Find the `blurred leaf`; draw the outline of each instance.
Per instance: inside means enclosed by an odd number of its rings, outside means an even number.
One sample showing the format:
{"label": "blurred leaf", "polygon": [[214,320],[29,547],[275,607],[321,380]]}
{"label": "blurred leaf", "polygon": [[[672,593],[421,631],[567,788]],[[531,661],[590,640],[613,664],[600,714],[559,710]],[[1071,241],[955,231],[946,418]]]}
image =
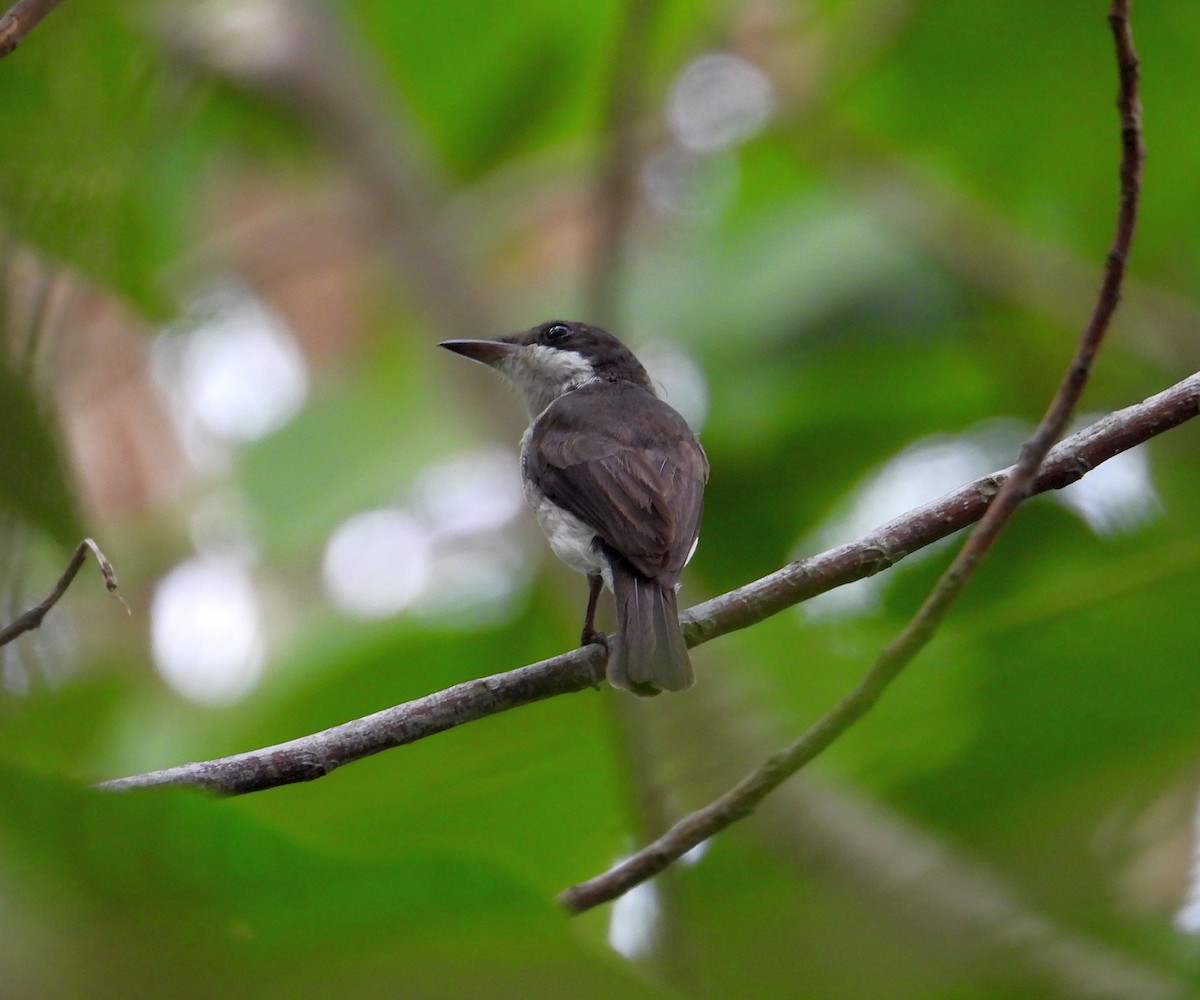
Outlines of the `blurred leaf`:
{"label": "blurred leaf", "polygon": [[[6,808],[0,827],[5,859],[0,869],[7,904],[19,903],[33,917],[22,933],[65,951],[55,970],[40,969],[8,941],[0,953],[6,983],[20,995],[33,995],[53,981],[60,995],[115,996],[135,994],[180,997],[263,993],[249,984],[269,981],[271,996],[314,997],[349,991],[357,996],[395,996],[395,982],[405,982],[405,996],[483,997],[519,995],[539,984],[539,996],[594,997],[656,995],[615,964],[597,960],[570,939],[564,918],[525,884],[496,866],[453,851],[395,852],[387,862],[365,862],[304,847],[278,831],[245,815],[239,804],[187,792],[121,795],[83,791],[9,770],[0,777]],[[482,926],[506,928],[479,942]]]}
{"label": "blurred leaf", "polygon": [[[969,189],[1008,209],[1029,226],[1096,253],[1106,246],[1114,217],[1119,136],[1111,98],[1116,88],[1115,66],[1104,12],[1084,0],[983,9],[962,0],[940,0],[935,11],[909,18],[901,37],[848,101],[856,116],[911,153],[930,159]],[[1054,38],[1055,44],[1028,44],[1029,40]]]}
{"label": "blurred leaf", "polygon": [[596,106],[608,31],[616,8],[612,3],[561,3],[554,0],[490,0],[463,6],[357,3],[353,7],[363,32],[453,169],[466,178],[495,166],[501,157],[520,151],[549,133],[577,135]]}
{"label": "blurred leaf", "polygon": [[17,235],[47,255],[74,266],[98,283],[114,286],[148,312],[162,314],[169,306],[162,270],[178,253],[183,222],[191,208],[196,176],[193,145],[178,139],[187,108],[171,107],[162,67],[127,21],[128,10],[119,5],[83,5],[54,18],[30,36],[0,74],[0,124],[12,140],[0,148],[0,219]]}

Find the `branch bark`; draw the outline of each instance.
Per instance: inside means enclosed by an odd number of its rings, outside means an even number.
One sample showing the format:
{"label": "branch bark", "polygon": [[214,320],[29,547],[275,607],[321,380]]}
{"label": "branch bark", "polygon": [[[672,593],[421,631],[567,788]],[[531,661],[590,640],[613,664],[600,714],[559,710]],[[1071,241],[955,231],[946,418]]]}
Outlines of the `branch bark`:
{"label": "branch bark", "polygon": [[405,745],[472,721],[561,694],[599,686],[604,675],[604,654],[597,645],[589,645],[556,657],[496,675],[465,682],[439,692],[301,738],[254,751],[102,782],[98,787],[111,790],[190,785],[225,794],[242,794],[319,778],[342,765],[394,747]]}
{"label": "branch bark", "polygon": [[818,755],[872,708],[884,691],[929,642],[1021,504],[1031,494],[1038,472],[1071,418],[1116,309],[1135,230],[1143,159],[1138,63],[1129,24],[1129,0],[1114,0],[1109,15],[1119,78],[1117,105],[1121,124],[1120,199],[1115,230],[1100,289],[1076,351],[1043,419],[1022,449],[1018,461],[984,513],[978,525],[909,623],[882,651],[856,687],[840,703],[783,750],[779,751],[714,802],[684,817],[662,837],[602,874],[564,890],[558,901],[574,914],[614,899],[657,874],[704,841],[751,813],[766,796]]}
{"label": "branch bark", "polygon": [[60,0],[19,0],[0,19],[0,58],[7,56],[16,48],[39,22],[56,7]]}
{"label": "branch bark", "polygon": [[[517,669],[460,684],[448,689],[305,737],[262,749],[107,781],[99,787],[117,790],[164,786],[194,786],[225,794],[240,794],[321,777],[340,766],[519,706],[596,686],[603,675],[604,653],[598,645],[590,645]],[[682,616],[690,647],[756,623],[820,593],[879,572],[907,556],[977,521],[1013,468],[989,474],[908,513],[851,542],[788,565],[767,576],[690,609]],[[1138,404],[1113,412],[1054,447],[1030,490],[1035,494],[1065,487],[1105,461],[1200,415],[1200,372]]]}

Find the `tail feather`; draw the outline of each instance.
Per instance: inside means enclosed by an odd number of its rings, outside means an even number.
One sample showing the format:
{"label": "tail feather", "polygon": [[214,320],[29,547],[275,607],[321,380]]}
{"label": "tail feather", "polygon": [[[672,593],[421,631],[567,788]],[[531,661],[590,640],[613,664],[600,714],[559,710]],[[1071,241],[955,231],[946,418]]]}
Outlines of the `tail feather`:
{"label": "tail feather", "polygon": [[688,688],[694,683],[694,674],[680,625],[674,589],[640,575],[618,558],[612,564],[617,623],[615,648],[610,651],[606,677],[612,685],[640,695],[654,695],[662,691],[676,691]]}

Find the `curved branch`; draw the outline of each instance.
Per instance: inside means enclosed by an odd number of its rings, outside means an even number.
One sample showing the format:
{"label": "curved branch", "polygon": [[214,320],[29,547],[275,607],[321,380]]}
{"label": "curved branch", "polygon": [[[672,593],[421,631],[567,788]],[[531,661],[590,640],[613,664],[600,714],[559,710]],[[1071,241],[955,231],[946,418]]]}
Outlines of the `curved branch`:
{"label": "curved branch", "polygon": [[112,594],[129,610],[128,606],[120,596],[116,594],[117,586],[116,576],[112,566],[93,540],[85,537],[77,546],[67,566],[50,594],[38,604],[26,611],[8,625],[0,628],[0,646],[7,644],[22,634],[40,627],[46,615],[63,596],[82,566],[89,551],[95,556],[107,589]]}
{"label": "curved branch", "polygon": [[[116,790],[187,784],[226,794],[238,794],[321,777],[340,765],[523,705],[595,686],[603,675],[603,650],[595,644],[517,669],[460,684],[449,689],[304,737],[267,748],[103,782],[100,787]],[[884,525],[854,541],[788,565],[767,576],[690,609],[682,615],[690,647],[763,620],[816,595],[873,574],[979,520],[999,488],[1014,471],[1010,468],[979,478]],[[1039,493],[1066,487],[1105,461],[1200,415],[1200,372],[1138,404],[1113,412],[1063,441],[1051,451],[1030,492]]]}
{"label": "curved branch", "polygon": [[884,691],[926,646],[1019,507],[1032,493],[1040,469],[1070,420],[1117,307],[1136,222],[1143,157],[1137,59],[1129,24],[1129,0],[1114,0],[1109,15],[1120,82],[1117,103],[1121,126],[1120,201],[1112,245],[1107,257],[1103,281],[1077,349],[1046,412],[975,529],[918,610],[896,638],[885,647],[855,688],[836,706],[788,746],[778,752],[714,802],[684,817],[660,838],[607,871],[560,894],[559,903],[575,914],[613,899],[659,873],[697,845],[751,813],[766,796],[824,750],[873,706]]}

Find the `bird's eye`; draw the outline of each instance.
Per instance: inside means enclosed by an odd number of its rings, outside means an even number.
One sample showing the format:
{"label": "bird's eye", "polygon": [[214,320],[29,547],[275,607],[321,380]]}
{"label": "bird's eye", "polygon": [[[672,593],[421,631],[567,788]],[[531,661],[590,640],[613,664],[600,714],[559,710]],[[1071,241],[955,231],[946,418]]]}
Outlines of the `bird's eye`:
{"label": "bird's eye", "polygon": [[545,331],[544,338],[548,343],[558,343],[570,337],[573,331],[570,327],[565,324],[557,323],[552,325]]}

